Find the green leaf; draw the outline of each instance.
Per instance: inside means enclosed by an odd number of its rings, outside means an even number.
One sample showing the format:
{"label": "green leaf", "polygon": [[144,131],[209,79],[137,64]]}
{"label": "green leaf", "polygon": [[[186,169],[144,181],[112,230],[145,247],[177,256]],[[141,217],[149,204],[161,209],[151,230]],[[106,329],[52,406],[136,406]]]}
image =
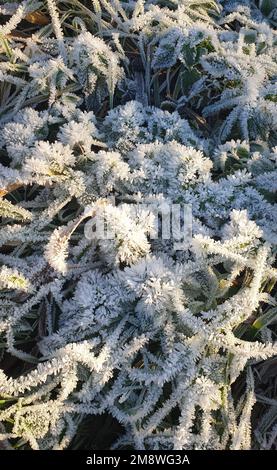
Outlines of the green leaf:
{"label": "green leaf", "polygon": [[185,71],[182,75],[182,89],[184,94],[188,93],[195,82],[200,79],[201,75],[196,68],[192,68]]}
{"label": "green leaf", "polygon": [[260,332],[266,327],[277,319],[277,307],[275,307],[270,309],[264,314],[255,320],[250,329],[250,334],[255,338],[259,332]]}

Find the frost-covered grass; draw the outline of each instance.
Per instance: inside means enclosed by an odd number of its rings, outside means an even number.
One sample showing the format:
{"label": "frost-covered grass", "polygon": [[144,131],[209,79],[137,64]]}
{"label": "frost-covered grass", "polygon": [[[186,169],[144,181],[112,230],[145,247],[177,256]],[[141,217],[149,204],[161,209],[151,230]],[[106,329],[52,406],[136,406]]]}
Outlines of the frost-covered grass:
{"label": "frost-covered grass", "polygon": [[[277,88],[277,9],[275,0],[100,0],[28,1],[0,4],[0,219],[0,280],[1,298],[0,321],[0,448],[40,449],[95,448],[172,449],[276,449],[277,423],[276,380],[276,272]],[[171,204],[190,204],[192,208],[192,241],[185,249],[175,249],[175,233],[167,241],[158,237],[154,214]],[[95,232],[87,238],[84,231],[86,224],[104,221],[115,236],[104,240]]]}

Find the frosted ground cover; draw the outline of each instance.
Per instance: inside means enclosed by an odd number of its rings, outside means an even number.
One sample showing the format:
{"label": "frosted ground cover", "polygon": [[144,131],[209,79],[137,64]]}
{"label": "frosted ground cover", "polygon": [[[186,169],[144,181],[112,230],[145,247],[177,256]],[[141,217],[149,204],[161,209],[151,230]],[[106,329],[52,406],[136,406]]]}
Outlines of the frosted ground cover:
{"label": "frosted ground cover", "polygon": [[[104,429],[103,448],[161,449],[267,449],[276,448],[277,420],[274,369],[276,365],[276,272],[277,88],[277,6],[274,0],[198,0],[114,1],[99,0],[0,2],[0,100],[0,264],[1,307],[0,312],[0,444],[1,448],[40,449],[82,448],[85,427],[88,437],[95,422]],[[191,207],[192,236],[188,244],[176,249],[178,238],[173,229],[170,237],[161,238],[156,215],[166,207]],[[104,225],[114,236],[102,237],[96,230],[86,235],[88,225]],[[107,418],[114,429],[113,437],[104,437]]]}

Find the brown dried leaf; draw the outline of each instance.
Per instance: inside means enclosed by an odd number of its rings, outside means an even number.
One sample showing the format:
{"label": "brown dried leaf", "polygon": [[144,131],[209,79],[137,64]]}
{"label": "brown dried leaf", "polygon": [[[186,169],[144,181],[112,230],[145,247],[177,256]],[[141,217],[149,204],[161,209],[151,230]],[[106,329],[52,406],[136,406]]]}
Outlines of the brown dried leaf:
{"label": "brown dried leaf", "polygon": [[50,23],[50,19],[45,15],[39,11],[34,11],[34,12],[27,14],[25,18],[29,23],[41,25],[46,25]]}
{"label": "brown dried leaf", "polygon": [[22,183],[14,183],[9,185],[5,188],[0,188],[0,197],[2,197],[11,192],[17,189],[22,186]]}

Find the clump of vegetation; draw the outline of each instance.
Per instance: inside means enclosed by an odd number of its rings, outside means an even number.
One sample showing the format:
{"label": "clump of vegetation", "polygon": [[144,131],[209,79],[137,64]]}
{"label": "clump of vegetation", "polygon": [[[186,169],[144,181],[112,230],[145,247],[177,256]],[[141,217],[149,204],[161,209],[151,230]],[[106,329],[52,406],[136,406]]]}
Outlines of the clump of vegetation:
{"label": "clump of vegetation", "polygon": [[[276,359],[276,287],[277,65],[277,9],[273,0],[232,0],[61,0],[0,2],[0,219],[0,360],[0,446],[6,449],[126,448],[141,449],[271,449],[276,447],[276,379],[272,373]],[[180,248],[177,229],[162,239],[159,212],[177,206],[191,208],[192,237]],[[102,236],[94,227],[104,227],[112,236]],[[102,428],[92,443],[91,430]]]}

